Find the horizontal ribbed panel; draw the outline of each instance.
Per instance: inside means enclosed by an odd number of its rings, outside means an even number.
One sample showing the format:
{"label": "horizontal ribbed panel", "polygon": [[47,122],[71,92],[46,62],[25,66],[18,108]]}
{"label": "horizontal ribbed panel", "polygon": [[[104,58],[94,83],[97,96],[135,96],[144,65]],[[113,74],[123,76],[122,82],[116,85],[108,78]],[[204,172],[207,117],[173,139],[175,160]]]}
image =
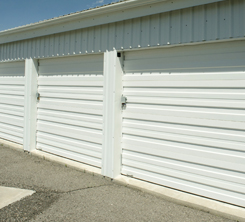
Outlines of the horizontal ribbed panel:
{"label": "horizontal ribbed panel", "polygon": [[244,18],[245,2],[242,0],[227,0],[220,2],[199,6],[178,10],[132,19],[125,20],[120,22],[86,28],[79,30],[56,34],[0,45],[0,60],[31,58],[36,58],[51,57],[99,52],[116,49],[118,50],[136,48],[141,48],[199,42],[235,38],[243,38],[245,33],[245,16]]}
{"label": "horizontal ribbed panel", "polygon": [[24,70],[24,62],[9,62],[0,64],[0,138],[11,141],[16,143],[23,144],[23,137],[24,115],[24,87],[25,83]]}
{"label": "horizontal ribbed panel", "polygon": [[24,61],[20,61],[22,62],[9,62],[1,63],[0,68],[0,77],[5,76],[5,77],[8,76],[24,76],[25,74],[25,65]]}
{"label": "horizontal ribbed panel", "polygon": [[83,56],[82,59],[82,63],[81,60],[81,56],[72,57],[60,58],[58,59],[40,60],[39,75],[42,76],[66,75],[97,75],[103,75],[103,61],[101,53],[100,55],[91,55]]}
{"label": "horizontal ribbed panel", "polygon": [[37,141],[37,148],[51,153],[99,167],[101,167],[102,145],[102,122],[103,100],[103,58],[100,54],[99,56],[84,56],[68,58],[44,60],[40,60],[38,83],[38,90],[40,94],[40,100],[38,104]]}
{"label": "horizontal ribbed panel", "polygon": [[[127,106],[123,112],[122,167],[122,174],[128,175],[177,189],[241,206],[245,206],[245,119],[244,105],[245,95],[245,65],[241,58],[245,58],[245,53],[241,50],[245,45],[245,41],[227,44],[212,44],[204,46],[190,46],[161,50],[153,50],[129,52],[125,54],[123,84],[124,88],[123,93],[127,98]],[[211,56],[205,56],[209,52]],[[214,60],[218,62],[216,67]]]}

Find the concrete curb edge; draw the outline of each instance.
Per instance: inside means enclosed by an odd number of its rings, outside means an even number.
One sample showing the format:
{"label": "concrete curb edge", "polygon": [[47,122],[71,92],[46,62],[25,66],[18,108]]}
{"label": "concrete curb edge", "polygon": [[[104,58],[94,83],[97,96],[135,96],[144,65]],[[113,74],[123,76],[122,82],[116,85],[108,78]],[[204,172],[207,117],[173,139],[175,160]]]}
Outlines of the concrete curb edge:
{"label": "concrete curb edge", "polygon": [[[144,181],[136,179],[121,175],[120,175],[112,181],[116,184],[129,187],[135,189],[139,190],[159,196],[172,202],[176,203],[216,215],[239,221],[245,221],[245,208],[240,207],[228,204],[218,201],[183,192],[159,185]],[[29,154],[31,155],[66,166],[72,168],[94,175],[101,177],[105,177],[101,173],[101,169],[68,159],[38,150],[34,150]],[[20,151],[23,151],[23,146],[15,143],[0,139],[0,145]],[[111,177],[106,179],[111,180]]]}

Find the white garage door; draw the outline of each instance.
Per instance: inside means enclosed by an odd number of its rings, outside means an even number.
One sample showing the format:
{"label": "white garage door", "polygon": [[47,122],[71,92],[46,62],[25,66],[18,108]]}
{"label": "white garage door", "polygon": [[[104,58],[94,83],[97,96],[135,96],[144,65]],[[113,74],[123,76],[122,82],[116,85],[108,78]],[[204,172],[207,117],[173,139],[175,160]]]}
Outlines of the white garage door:
{"label": "white garage door", "polygon": [[25,65],[24,61],[20,62],[12,62],[0,63],[0,138],[11,141],[16,143],[23,144],[23,137],[24,115],[24,94],[25,76],[24,78],[25,72]]}
{"label": "white garage door", "polygon": [[103,74],[103,55],[94,55],[92,56],[82,56],[65,58],[41,60],[39,66],[38,91],[40,94],[40,100],[38,104],[37,139],[37,149],[39,149],[75,160],[96,166],[101,167],[102,132]]}
{"label": "white garage door", "polygon": [[245,41],[240,42],[212,44],[130,52],[125,53],[125,74],[123,78],[124,94],[128,99],[127,108],[123,111],[122,168],[122,174],[127,175],[188,192],[245,207],[245,66]]}

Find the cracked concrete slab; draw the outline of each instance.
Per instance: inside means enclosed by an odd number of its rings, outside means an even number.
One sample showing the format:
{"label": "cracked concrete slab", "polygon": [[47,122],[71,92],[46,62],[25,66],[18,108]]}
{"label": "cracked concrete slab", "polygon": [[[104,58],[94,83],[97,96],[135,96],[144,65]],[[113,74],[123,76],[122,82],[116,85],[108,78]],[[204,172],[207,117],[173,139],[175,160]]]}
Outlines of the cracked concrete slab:
{"label": "cracked concrete slab", "polygon": [[[60,192],[64,192],[72,190],[95,186],[108,184],[110,181],[103,179],[102,177],[92,176],[89,174],[63,166],[59,164],[44,160],[34,156],[29,155],[26,153],[19,153],[22,155],[16,155],[17,151],[8,149],[10,150],[1,153],[0,170],[1,180],[11,182],[12,186],[18,187],[20,183],[23,189],[29,189],[30,183],[32,187],[36,187],[35,190],[41,187],[45,187],[47,189],[54,190]],[[26,166],[23,169],[23,164]]]}
{"label": "cracked concrete slab", "polygon": [[13,188],[0,186],[0,209],[22,199],[35,193],[35,191],[23,189]]}
{"label": "cracked concrete slab", "polygon": [[199,211],[164,200],[163,199],[137,190],[129,189],[125,187],[114,184],[110,186],[103,186],[66,193],[48,209],[44,212],[40,214],[30,222],[69,221],[99,221],[97,222],[106,221],[145,221],[164,222],[175,221],[190,222],[203,221],[228,222],[232,220],[219,217]]}
{"label": "cracked concrete slab", "polygon": [[106,179],[101,176],[95,176],[70,168],[32,156],[27,153],[21,152],[0,146],[0,186],[17,187],[37,191],[34,194],[1,209],[0,210],[0,221],[62,221],[185,221],[191,221],[227,222],[231,220],[177,204],[156,196],[126,187],[117,185],[110,180]]}

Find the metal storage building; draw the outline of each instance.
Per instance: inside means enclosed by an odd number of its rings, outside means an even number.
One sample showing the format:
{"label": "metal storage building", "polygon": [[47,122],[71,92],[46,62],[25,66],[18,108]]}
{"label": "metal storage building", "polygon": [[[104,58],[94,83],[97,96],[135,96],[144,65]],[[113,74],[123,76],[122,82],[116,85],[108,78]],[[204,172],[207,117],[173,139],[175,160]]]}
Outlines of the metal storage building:
{"label": "metal storage building", "polygon": [[23,149],[30,152],[37,149],[100,168],[102,175],[115,179],[120,174],[223,202],[243,208],[245,207],[245,44],[245,0],[184,0],[126,0],[112,4],[0,32],[0,138],[23,145]]}

